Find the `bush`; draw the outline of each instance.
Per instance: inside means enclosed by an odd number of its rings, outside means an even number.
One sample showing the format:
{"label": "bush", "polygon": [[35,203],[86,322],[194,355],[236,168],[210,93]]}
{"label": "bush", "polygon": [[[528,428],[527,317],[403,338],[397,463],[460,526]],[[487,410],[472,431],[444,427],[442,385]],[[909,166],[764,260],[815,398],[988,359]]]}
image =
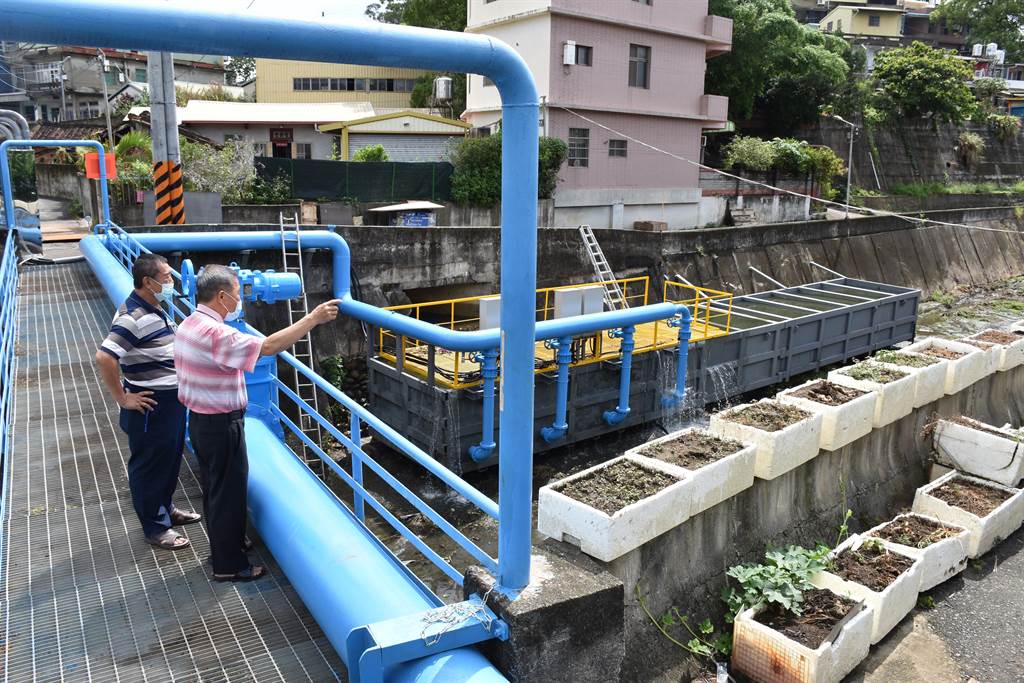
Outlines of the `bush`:
{"label": "bush", "polygon": [[883,51],[877,56],[872,77],[878,93],[878,101],[892,119],[919,118],[930,118],[938,122],[959,123],[970,117],[978,107],[976,100],[967,83],[973,76],[972,68],[951,51],[935,49],[916,41],[908,47]]}
{"label": "bush", "polygon": [[30,149],[22,151],[15,151],[10,154],[9,159],[12,187],[13,198],[31,203],[37,199],[37,191],[34,154]]}
{"label": "bush", "polygon": [[845,163],[831,148],[822,146],[811,146],[806,150],[809,157],[809,166],[820,185],[822,197],[828,200],[834,199],[837,193],[833,186],[833,181],[835,177],[845,174],[847,170]]}
{"label": "bush", "polygon": [[748,136],[737,136],[726,146],[724,165],[725,169],[738,168],[753,171],[768,171],[774,167],[776,159],[776,151],[771,142]]}
{"label": "bush", "polygon": [[1010,115],[1003,115],[993,114],[988,117],[987,122],[996,138],[1002,142],[1007,142],[1012,140],[1020,134],[1022,125],[1020,118]]}
{"label": "bush", "polygon": [[800,174],[812,173],[820,184],[823,198],[832,199],[836,194],[832,184],[833,178],[846,172],[845,163],[830,148],[810,146],[807,142],[790,138],[776,138],[770,141],[748,136],[736,136],[725,148],[725,169],[738,167],[751,171],[763,171],[776,170],[787,173]]}
{"label": "bush", "polygon": [[984,156],[986,148],[986,144],[983,138],[976,133],[969,132],[960,133],[956,147],[956,151],[964,166],[970,169],[975,169]]}
{"label": "bush", "polygon": [[[467,137],[450,153],[454,170],[451,180],[453,200],[458,203],[480,206],[493,206],[501,200],[501,133],[485,137]],[[567,156],[568,148],[564,141],[553,138],[541,137],[539,145],[538,199],[547,199],[552,196],[557,185],[559,171]]]}
{"label": "bush", "polygon": [[385,162],[389,160],[389,156],[382,145],[378,144],[368,146],[360,149],[352,156],[352,160],[356,162]]}

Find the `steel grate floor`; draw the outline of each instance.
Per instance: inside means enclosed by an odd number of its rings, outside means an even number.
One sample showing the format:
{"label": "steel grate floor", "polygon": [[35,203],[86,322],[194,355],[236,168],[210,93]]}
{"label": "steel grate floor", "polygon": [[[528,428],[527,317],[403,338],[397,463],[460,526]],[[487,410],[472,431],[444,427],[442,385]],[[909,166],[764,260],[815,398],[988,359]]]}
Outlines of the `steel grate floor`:
{"label": "steel grate floor", "polygon": [[[220,584],[209,581],[208,540],[201,524],[185,527],[192,547],[178,552],[158,551],[145,543],[131,504],[126,475],[127,441],[117,425],[117,406],[109,399],[93,366],[93,356],[108,327],[114,309],[85,263],[25,268],[19,291],[19,335],[13,447],[6,474],[10,477],[3,530],[0,668],[3,682],[44,681],[345,681],[344,666],[267,550],[258,542],[254,561],[269,566],[270,576],[251,584]],[[189,458],[182,467],[176,503],[187,510],[202,507],[195,463]]]}

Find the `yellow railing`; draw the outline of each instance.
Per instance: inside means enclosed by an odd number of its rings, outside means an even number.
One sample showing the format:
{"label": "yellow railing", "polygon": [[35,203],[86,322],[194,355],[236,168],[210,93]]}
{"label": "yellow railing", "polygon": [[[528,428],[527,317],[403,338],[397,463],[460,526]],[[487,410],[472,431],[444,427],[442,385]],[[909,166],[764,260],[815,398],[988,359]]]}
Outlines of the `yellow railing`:
{"label": "yellow railing", "polygon": [[[438,347],[431,347],[420,340],[404,336],[398,337],[390,330],[380,329],[378,335],[378,356],[398,366],[400,357],[403,371],[432,379],[440,385],[452,388],[465,388],[480,385],[479,364],[470,353],[456,352]],[[694,321],[691,327],[691,343],[728,334],[732,294],[667,281],[663,292],[664,300],[689,306]],[[386,309],[454,330],[475,330],[479,328],[479,303],[488,296],[475,296],[447,300],[396,306]],[[620,341],[603,333],[574,339],[573,367],[614,359],[619,356]],[[636,326],[634,354],[675,347],[678,342],[678,330],[667,325],[665,320]],[[650,283],[647,276],[615,280],[628,306],[636,307],[649,303]],[[554,311],[554,293],[561,290],[610,284],[601,282],[537,289],[536,320],[550,320]],[[555,353],[538,341],[535,354],[536,373],[551,372],[555,366]],[[726,307],[725,313],[711,308],[712,301]]]}

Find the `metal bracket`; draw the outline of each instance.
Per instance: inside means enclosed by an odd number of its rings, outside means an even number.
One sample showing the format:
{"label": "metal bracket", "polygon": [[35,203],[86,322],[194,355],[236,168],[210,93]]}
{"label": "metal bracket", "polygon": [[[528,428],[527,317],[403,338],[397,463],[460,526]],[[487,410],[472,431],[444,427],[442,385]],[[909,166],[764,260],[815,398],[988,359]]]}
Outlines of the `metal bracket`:
{"label": "metal bracket", "polygon": [[814,261],[808,261],[809,265],[816,267],[826,272],[841,278],[845,278],[848,277],[838,272],[826,267],[819,264]]}
{"label": "metal bracket", "polygon": [[748,266],[750,271],[759,275],[764,279],[776,285],[781,289],[785,289],[787,286],[764,273],[758,269],[752,266]]}
{"label": "metal bracket", "polygon": [[507,640],[509,635],[508,625],[493,613],[475,593],[466,601],[406,615],[355,628],[349,634],[346,643],[348,674],[351,683],[383,683],[385,671],[392,666],[434,654],[472,645],[492,639]]}

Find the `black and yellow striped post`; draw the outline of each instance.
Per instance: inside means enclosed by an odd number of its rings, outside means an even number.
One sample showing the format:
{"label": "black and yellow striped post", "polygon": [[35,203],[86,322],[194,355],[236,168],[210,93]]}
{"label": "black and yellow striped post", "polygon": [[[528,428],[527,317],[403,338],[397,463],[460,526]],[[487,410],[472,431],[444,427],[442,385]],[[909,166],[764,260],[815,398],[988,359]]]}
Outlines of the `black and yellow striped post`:
{"label": "black and yellow striped post", "polygon": [[183,224],[185,220],[184,193],[181,164],[171,161],[156,161],[154,165],[153,174],[154,178],[155,208],[156,221],[157,225],[174,224]]}

